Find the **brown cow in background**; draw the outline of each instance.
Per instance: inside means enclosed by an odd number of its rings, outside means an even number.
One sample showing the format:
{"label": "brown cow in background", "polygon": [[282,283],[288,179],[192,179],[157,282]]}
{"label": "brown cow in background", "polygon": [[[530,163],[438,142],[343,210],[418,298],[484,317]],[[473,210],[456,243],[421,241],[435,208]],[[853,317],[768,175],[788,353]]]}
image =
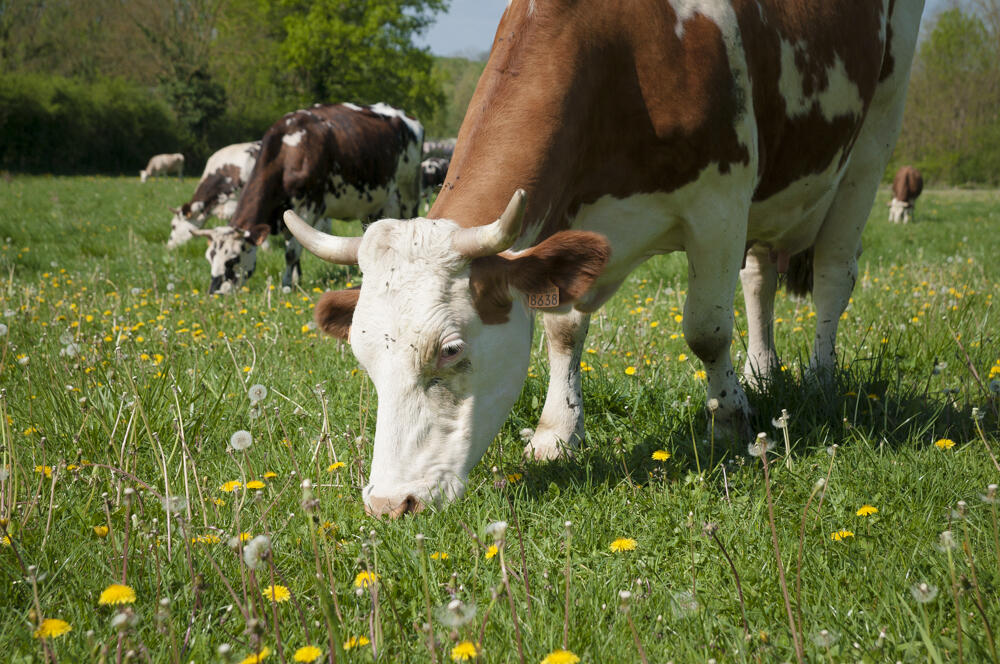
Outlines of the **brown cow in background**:
{"label": "brown cow in background", "polygon": [[923,180],[919,171],[910,166],[903,166],[897,172],[894,178],[892,186],[893,197],[889,204],[889,221],[893,223],[909,223],[913,218],[914,203],[921,193],[923,188]]}

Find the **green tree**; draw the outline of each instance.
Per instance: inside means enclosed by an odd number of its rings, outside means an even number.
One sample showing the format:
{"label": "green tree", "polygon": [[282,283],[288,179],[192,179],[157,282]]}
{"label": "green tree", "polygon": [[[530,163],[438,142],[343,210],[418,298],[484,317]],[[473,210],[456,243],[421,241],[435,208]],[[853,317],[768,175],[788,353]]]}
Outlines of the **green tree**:
{"label": "green tree", "polygon": [[275,0],[279,5],[286,34],[278,50],[296,96],[302,103],[345,101],[365,103],[385,102],[419,116],[430,116],[444,101],[440,80],[433,72],[433,58],[427,49],[417,47],[411,40],[429,26],[437,13],[447,9],[448,0],[316,0],[309,2],[298,0]]}

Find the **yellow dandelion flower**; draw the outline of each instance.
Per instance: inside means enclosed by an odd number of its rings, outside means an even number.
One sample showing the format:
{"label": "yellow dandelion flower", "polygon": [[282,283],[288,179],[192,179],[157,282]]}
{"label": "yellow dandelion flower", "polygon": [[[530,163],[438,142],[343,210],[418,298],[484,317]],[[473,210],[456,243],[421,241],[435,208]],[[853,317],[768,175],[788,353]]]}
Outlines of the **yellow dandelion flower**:
{"label": "yellow dandelion flower", "polygon": [[578,664],[581,660],[577,655],[569,651],[561,649],[557,649],[548,654],[541,662],[541,664]]}
{"label": "yellow dandelion flower", "polygon": [[955,442],[952,439],[943,438],[938,440],[933,444],[941,450],[947,450],[952,448],[955,446]]}
{"label": "yellow dandelion flower", "polygon": [[93,531],[98,538],[103,538],[107,536],[109,532],[108,526],[104,525],[99,525],[97,526],[93,526]]}
{"label": "yellow dandelion flower", "polygon": [[851,531],[842,529],[834,532],[830,536],[831,540],[836,541],[841,541],[847,538],[853,538],[855,534]]}
{"label": "yellow dandelion flower", "polygon": [[47,465],[37,465],[34,469],[35,473],[44,474],[45,478],[50,478],[52,474],[52,467]]}
{"label": "yellow dandelion flower", "polygon": [[485,556],[486,559],[491,559],[495,557],[498,553],[498,548],[495,544],[491,545],[486,549]]}
{"label": "yellow dandelion flower", "polygon": [[240,664],[258,664],[261,662],[271,654],[270,648],[265,646],[259,653],[252,654],[240,661]]}
{"label": "yellow dandelion flower", "polygon": [[663,450],[655,450],[651,456],[654,461],[664,462],[671,458],[671,453],[667,451]]}
{"label": "yellow dandelion flower", "polygon": [[246,542],[252,539],[252,534],[248,532],[241,532],[239,536],[240,543],[241,542]]}
{"label": "yellow dandelion flower", "polygon": [[685,362],[688,358],[688,356],[684,353],[680,353],[677,357],[677,361],[680,362]]}
{"label": "yellow dandelion flower", "polygon": [[224,500],[220,498],[214,498],[212,502],[218,507],[225,506],[226,504]]}
{"label": "yellow dandelion flower", "polygon": [[507,473],[506,478],[509,483],[516,483],[522,479],[522,473],[513,473],[508,475]]}
{"label": "yellow dandelion flower", "polygon": [[629,538],[618,538],[611,543],[609,548],[613,552],[617,553],[630,551],[634,551],[637,547],[637,543],[635,539]]}
{"label": "yellow dandelion flower", "polygon": [[377,575],[366,570],[363,570],[357,574],[353,585],[360,588],[362,587],[366,588],[377,583],[378,579]]}
{"label": "yellow dandelion flower", "polygon": [[259,480],[252,480],[246,483],[246,488],[256,490],[262,489],[266,486],[265,483]]}
{"label": "yellow dandelion flower", "polygon": [[430,555],[430,558],[436,560],[447,560],[449,557],[449,553],[445,552],[436,551]]}
{"label": "yellow dandelion flower", "polygon": [[861,517],[872,515],[879,511],[876,507],[866,504],[857,510],[856,515]]}
{"label": "yellow dandelion flower", "polygon": [[263,474],[263,478],[268,480],[271,479],[278,477],[277,473],[273,471],[268,471]]}
{"label": "yellow dandelion flower", "polygon": [[330,472],[333,472],[345,466],[345,462],[339,461],[329,465],[327,470]]}
{"label": "yellow dandelion flower", "polygon": [[6,546],[10,546],[11,545],[11,541],[9,537],[10,536],[4,535],[0,540],[0,545]]}
{"label": "yellow dandelion flower", "polygon": [[454,661],[468,661],[476,658],[479,654],[474,644],[469,641],[462,641],[451,649],[451,659]]}
{"label": "yellow dandelion flower", "polygon": [[262,596],[276,603],[280,603],[290,600],[291,595],[287,587],[280,585],[273,585],[263,589]]}
{"label": "yellow dandelion flower", "polygon": [[310,645],[297,649],[293,656],[293,660],[296,662],[313,662],[322,656],[323,652],[321,649],[315,646]]}
{"label": "yellow dandelion flower", "polygon": [[223,492],[229,493],[239,489],[243,486],[240,481],[234,480],[233,481],[229,481],[220,486],[220,490]]}
{"label": "yellow dandelion flower", "polygon": [[343,644],[343,648],[345,651],[350,650],[356,647],[362,647],[370,643],[369,639],[364,636],[357,636],[355,637],[351,637]]}
{"label": "yellow dandelion flower", "polygon": [[221,542],[219,536],[212,534],[203,535],[197,536],[191,539],[191,543],[208,544],[213,544]]}
{"label": "yellow dandelion flower", "polygon": [[703,370],[696,370],[694,373],[694,377],[698,380],[706,380],[707,378],[707,373]]}
{"label": "yellow dandelion flower", "polygon": [[72,630],[72,626],[66,621],[59,619],[45,619],[33,633],[34,638],[44,639],[45,638],[55,638],[65,634]]}
{"label": "yellow dandelion flower", "polygon": [[109,605],[130,604],[136,602],[136,596],[134,591],[129,585],[113,584],[103,590],[98,601],[99,605]]}
{"label": "yellow dandelion flower", "polygon": [[633,366],[629,366],[624,369],[625,374],[630,376],[635,374],[637,369]]}

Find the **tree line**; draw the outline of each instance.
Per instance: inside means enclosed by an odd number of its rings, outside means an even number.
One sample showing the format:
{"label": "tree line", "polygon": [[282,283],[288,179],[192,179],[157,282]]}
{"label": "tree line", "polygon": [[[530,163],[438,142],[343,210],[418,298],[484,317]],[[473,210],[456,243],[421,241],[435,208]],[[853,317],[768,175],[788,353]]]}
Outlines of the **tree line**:
{"label": "tree line", "polygon": [[[429,137],[455,136],[484,64],[482,59],[436,57],[413,42],[448,6],[448,0],[43,0],[0,0],[0,168],[25,172],[132,172],[143,166],[149,154],[184,151],[192,170],[218,146],[259,138],[269,125],[288,111],[319,102],[390,103],[422,119]],[[945,11],[926,17],[914,64],[901,137],[889,171],[904,163],[915,164],[930,182],[942,184],[1000,184],[1000,0],[955,0]]]}

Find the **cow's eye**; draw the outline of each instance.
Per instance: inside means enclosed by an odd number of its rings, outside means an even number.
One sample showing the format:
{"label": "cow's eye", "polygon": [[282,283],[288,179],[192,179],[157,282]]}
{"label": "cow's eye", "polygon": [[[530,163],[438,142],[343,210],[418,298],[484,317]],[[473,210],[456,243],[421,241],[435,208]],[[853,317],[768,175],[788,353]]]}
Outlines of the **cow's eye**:
{"label": "cow's eye", "polygon": [[465,342],[459,338],[447,340],[442,346],[439,354],[438,367],[446,366],[452,363],[460,357],[465,348]]}

